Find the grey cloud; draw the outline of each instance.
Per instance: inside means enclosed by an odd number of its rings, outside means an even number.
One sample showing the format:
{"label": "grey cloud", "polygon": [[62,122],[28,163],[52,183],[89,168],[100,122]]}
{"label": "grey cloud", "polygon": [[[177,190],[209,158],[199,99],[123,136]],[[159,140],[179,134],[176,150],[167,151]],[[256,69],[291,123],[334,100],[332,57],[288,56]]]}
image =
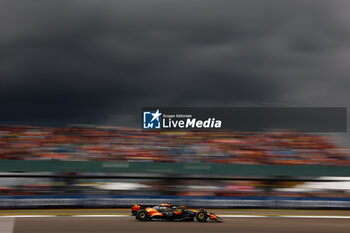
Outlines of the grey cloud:
{"label": "grey cloud", "polygon": [[226,1],[175,1],[171,0],[129,1],[59,1],[51,4],[46,1],[6,1],[0,2],[0,102],[2,111],[0,121],[32,121],[121,124],[133,127],[141,106],[218,106],[261,105],[272,103],[287,105],[332,106],[347,105],[349,82],[346,75],[349,69],[343,60],[349,57],[350,36],[346,21],[349,4],[339,1],[274,1],[270,0]]}

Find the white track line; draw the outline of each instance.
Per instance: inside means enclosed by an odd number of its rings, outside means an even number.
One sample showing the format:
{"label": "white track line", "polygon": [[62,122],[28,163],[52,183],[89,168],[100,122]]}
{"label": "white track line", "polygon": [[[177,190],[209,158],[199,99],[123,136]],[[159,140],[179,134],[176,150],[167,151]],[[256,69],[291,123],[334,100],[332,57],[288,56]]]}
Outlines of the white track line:
{"label": "white track line", "polygon": [[11,217],[15,218],[19,218],[26,217],[30,218],[35,217],[33,218],[38,217],[56,217],[56,215],[10,215],[6,216],[0,216],[0,218],[11,218]]}
{"label": "white track line", "polygon": [[292,215],[294,216],[289,215],[285,216],[282,215],[277,217],[292,218],[325,218],[340,219],[350,219],[350,216],[308,216]]}
{"label": "white track line", "polygon": [[219,217],[226,218],[257,218],[261,217],[270,218],[324,218],[341,219],[350,219],[350,216],[326,216],[316,215],[312,216],[308,215],[219,215]]}
{"label": "white track line", "polygon": [[132,217],[129,215],[71,215],[71,217]]}
{"label": "white track line", "polygon": [[261,215],[218,215],[219,217],[226,218],[256,218],[263,217],[267,217],[269,216]]}

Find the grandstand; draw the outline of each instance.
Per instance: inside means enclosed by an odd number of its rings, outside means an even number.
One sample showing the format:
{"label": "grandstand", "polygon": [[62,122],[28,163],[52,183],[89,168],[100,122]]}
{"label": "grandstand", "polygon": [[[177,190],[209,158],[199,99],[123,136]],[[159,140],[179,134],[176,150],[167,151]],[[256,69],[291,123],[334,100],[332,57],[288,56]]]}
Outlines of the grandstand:
{"label": "grandstand", "polygon": [[239,132],[217,131],[198,132],[188,131],[184,132],[178,131],[145,131],[130,129],[110,127],[54,126],[16,125],[1,125],[0,130],[0,159],[29,160],[52,160],[75,161],[112,161],[169,162],[243,164],[298,165],[319,165],[346,166],[350,165],[349,155],[347,150],[338,145],[335,140],[325,135],[294,132]]}

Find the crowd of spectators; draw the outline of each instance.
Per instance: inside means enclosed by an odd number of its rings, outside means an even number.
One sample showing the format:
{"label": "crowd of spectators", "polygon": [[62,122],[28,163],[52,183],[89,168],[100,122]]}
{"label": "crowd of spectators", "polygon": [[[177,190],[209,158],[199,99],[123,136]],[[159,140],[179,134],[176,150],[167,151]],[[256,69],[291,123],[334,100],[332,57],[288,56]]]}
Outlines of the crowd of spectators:
{"label": "crowd of spectators", "polygon": [[216,163],[239,164],[318,165],[350,165],[350,162],[347,151],[326,135],[295,132],[240,132],[218,131],[148,131],[111,127],[73,126],[44,126],[22,125],[0,125],[0,159],[33,160],[57,160],[80,161],[129,161],[152,162],[183,162],[196,163],[201,162]]}

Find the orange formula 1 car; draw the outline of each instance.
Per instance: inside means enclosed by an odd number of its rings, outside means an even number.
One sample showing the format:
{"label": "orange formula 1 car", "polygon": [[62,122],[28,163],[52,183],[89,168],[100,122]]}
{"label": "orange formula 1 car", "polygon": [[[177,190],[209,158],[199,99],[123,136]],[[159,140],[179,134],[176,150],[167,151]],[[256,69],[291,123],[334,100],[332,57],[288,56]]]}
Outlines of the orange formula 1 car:
{"label": "orange formula 1 car", "polygon": [[209,219],[211,221],[222,222],[222,219],[213,213],[207,213],[204,209],[196,210],[188,209],[183,206],[174,206],[169,203],[167,204],[163,204],[151,207],[143,206],[139,204],[135,204],[132,208],[132,215],[136,217],[137,220],[142,221],[150,221],[154,220],[163,221],[194,221],[195,219],[199,222],[205,222]]}

